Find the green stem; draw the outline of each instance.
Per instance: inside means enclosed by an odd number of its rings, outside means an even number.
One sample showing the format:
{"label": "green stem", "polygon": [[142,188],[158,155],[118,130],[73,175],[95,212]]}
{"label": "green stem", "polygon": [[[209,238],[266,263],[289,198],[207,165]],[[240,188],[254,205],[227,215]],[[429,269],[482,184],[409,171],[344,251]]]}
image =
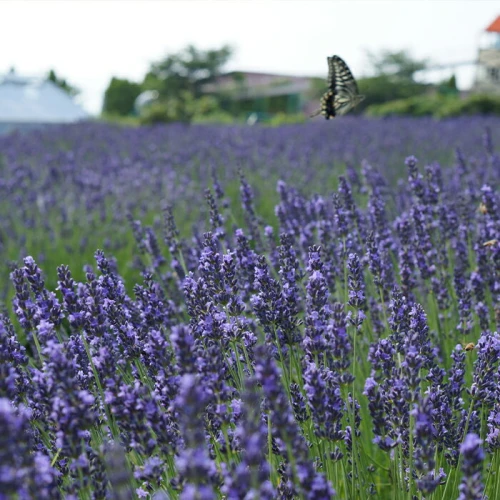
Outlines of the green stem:
{"label": "green stem", "polygon": [[105,402],[104,391],[96,368],[94,363],[90,352],[90,348],[84,335],[81,331],[81,336],[91,367],[99,392],[103,405],[106,414],[106,418],[110,429],[113,436],[116,440],[119,436],[119,432],[115,425],[107,404]]}
{"label": "green stem", "polygon": [[413,435],[414,421],[414,417],[410,411],[409,432],[409,472],[408,477],[409,475],[408,483],[409,481],[408,496],[409,499],[413,498],[415,491],[415,484],[413,480],[413,456],[414,448]]}

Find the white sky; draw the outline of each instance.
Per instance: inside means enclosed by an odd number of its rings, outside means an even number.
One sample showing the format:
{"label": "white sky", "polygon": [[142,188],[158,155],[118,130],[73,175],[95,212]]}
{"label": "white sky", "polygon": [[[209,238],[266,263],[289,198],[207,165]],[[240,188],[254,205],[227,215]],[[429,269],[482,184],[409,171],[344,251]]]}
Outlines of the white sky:
{"label": "white sky", "polygon": [[[235,52],[227,70],[247,70],[302,75],[326,76],[326,57],[336,53],[346,60],[355,76],[367,74],[366,48],[372,51],[409,49],[416,58],[429,57],[436,63],[470,61],[476,58],[479,39],[482,32],[500,13],[500,2],[495,0],[174,0],[0,0],[0,73],[7,72],[12,65],[20,75],[39,76],[54,68],[57,74],[83,90],[79,100],[89,112],[98,113],[101,107],[103,93],[112,76],[141,81],[150,63],[191,43],[201,49],[218,48],[227,43],[234,47]],[[459,87],[466,88],[473,82],[474,67],[463,67],[456,70]],[[435,78],[450,77],[452,69],[438,73]]]}

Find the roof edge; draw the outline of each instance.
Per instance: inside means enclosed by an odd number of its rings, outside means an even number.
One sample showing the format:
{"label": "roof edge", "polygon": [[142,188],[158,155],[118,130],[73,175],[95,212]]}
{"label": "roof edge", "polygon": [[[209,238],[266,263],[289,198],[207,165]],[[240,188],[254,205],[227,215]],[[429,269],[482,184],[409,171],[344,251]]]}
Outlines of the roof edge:
{"label": "roof edge", "polygon": [[495,33],[500,33],[500,14],[485,30],[486,32]]}

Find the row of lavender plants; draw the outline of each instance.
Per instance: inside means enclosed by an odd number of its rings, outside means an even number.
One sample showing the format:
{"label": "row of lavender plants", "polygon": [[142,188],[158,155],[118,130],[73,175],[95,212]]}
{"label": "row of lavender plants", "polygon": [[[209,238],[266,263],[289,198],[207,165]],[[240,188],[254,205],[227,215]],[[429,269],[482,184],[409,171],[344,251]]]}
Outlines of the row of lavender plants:
{"label": "row of lavender plants", "polygon": [[[174,205],[175,215],[183,236],[189,235],[191,224],[198,222],[203,188],[212,184],[212,171],[216,171],[232,204],[234,217],[239,225],[244,224],[238,204],[238,168],[244,170],[257,195],[258,210],[271,223],[273,208],[278,199],[274,188],[279,178],[290,185],[306,187],[304,193],[310,195],[315,191],[326,197],[336,186],[337,177],[349,169],[358,171],[362,160],[366,158],[383,172],[387,181],[393,186],[402,178],[404,157],[415,153],[424,161],[440,161],[445,165],[452,164],[454,147],[460,146],[466,158],[476,154],[478,142],[486,126],[491,129],[494,141],[500,141],[498,121],[491,118],[463,118],[441,122],[409,119],[375,120],[347,117],[341,121],[274,128],[233,126],[194,126],[174,125],[166,127],[127,129],[94,123],[50,128],[28,133],[0,137],[0,260],[17,262],[31,254],[42,267],[52,269],[64,262],[71,263],[75,278],[84,280],[83,265],[91,261],[97,247],[127,263],[133,251],[127,219],[130,215],[148,224],[155,220],[161,225],[160,208],[164,201]],[[0,300],[9,300],[12,294],[6,288],[8,273],[0,269]],[[139,274],[126,265],[120,269],[129,286],[139,279]],[[54,277],[50,273],[47,277],[50,286],[55,286]],[[202,224],[197,232],[205,231]]]}
{"label": "row of lavender plants", "polygon": [[[483,144],[472,121],[461,121],[461,131],[468,154],[459,149],[448,165],[401,157],[406,179],[395,187],[384,165],[385,144],[398,141],[397,134],[380,142],[375,161],[360,161],[338,178],[338,189],[315,195],[296,188],[285,173],[277,184],[276,225],[271,225],[258,214],[254,186],[247,179],[251,168],[239,168],[239,182],[244,223],[236,224],[234,201],[228,197],[218,169],[211,169],[201,180],[208,214],[206,228],[182,238],[170,204],[163,206],[161,231],[128,214],[136,255],[128,257],[143,276],[129,293],[121,276],[125,264],[107,251],[95,251],[95,264],[85,266],[85,280],[75,280],[68,265],[57,267],[57,287],[46,285],[51,268],[44,274],[33,256],[26,256],[10,275],[14,290],[13,317],[7,309],[0,315],[0,498],[154,498],[158,499],[391,498],[500,498],[500,214],[500,157],[494,150],[491,131],[484,129]],[[16,218],[18,209],[41,218],[46,202],[55,207],[71,194],[81,193],[80,201],[65,199],[64,210],[94,213],[96,200],[118,200],[130,192],[130,204],[147,200],[147,189],[164,177],[181,175],[179,170],[137,167],[136,197],[118,166],[110,168],[120,189],[99,184],[109,173],[104,166],[87,172],[86,153],[91,163],[114,150],[96,131],[92,142],[81,146],[81,163],[73,163],[64,176],[42,164],[36,171],[36,153],[4,148],[2,190],[11,185],[14,158],[27,162],[19,177],[32,205],[19,195],[4,232],[27,222]],[[154,142],[180,130],[168,128],[150,130],[149,149],[162,148]],[[48,150],[67,147],[60,134],[43,136]],[[12,143],[37,144],[40,136],[11,137]],[[264,140],[290,131],[258,129]],[[299,163],[312,177],[305,152]],[[90,178],[93,188],[75,181]],[[147,134],[143,129],[118,133]],[[158,187],[150,199],[162,198]],[[224,133],[207,128],[206,135]],[[283,158],[275,163],[285,172]],[[460,130],[454,122],[442,126]],[[368,125],[360,120],[361,135]]]}

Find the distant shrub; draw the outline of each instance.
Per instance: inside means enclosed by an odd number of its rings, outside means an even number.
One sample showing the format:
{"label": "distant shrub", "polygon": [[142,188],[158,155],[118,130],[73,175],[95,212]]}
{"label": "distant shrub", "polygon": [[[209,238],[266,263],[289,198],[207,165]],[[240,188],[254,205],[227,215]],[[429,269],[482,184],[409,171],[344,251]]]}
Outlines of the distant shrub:
{"label": "distant shrub", "polygon": [[415,96],[409,98],[390,101],[386,103],[369,106],[366,111],[366,114],[370,116],[404,116],[408,115],[413,116],[432,116],[438,107],[441,106],[444,97],[440,96]]}
{"label": "distant shrub", "polygon": [[178,97],[169,98],[152,104],[143,110],[140,116],[140,124],[147,124],[179,122],[189,123],[198,121],[204,117],[209,117],[220,112],[217,100],[211,96],[203,96],[199,98],[195,98],[192,93],[185,91]]}
{"label": "distant shrub", "polygon": [[464,115],[500,115],[500,98],[495,96],[485,95],[472,95],[465,99],[461,99],[455,96],[437,95],[417,96],[405,99],[400,99],[381,104],[368,106],[366,114],[370,116],[414,116],[418,117],[423,116],[432,116],[436,118],[441,118]]}
{"label": "distant shrub", "polygon": [[388,75],[374,76],[376,77],[360,78],[357,81],[360,94],[365,95],[365,100],[360,103],[354,111],[360,113],[373,105],[380,105],[397,100],[404,100],[428,93],[429,86],[425,84],[420,83],[409,80],[398,78]]}
{"label": "distant shrub", "polygon": [[140,84],[124,79],[114,78],[113,76],[104,94],[103,113],[125,116],[132,114],[134,110],[134,103],[136,99],[140,94],[142,90]]}
{"label": "distant shrub", "polygon": [[500,115],[500,97],[491,95],[477,94],[476,95],[472,95],[463,100],[455,100],[447,102],[445,106],[442,106],[437,115],[439,118],[466,115]]}
{"label": "distant shrub", "polygon": [[141,112],[141,114],[139,118],[141,125],[148,125],[160,123],[166,123],[176,120],[171,119],[171,115],[169,112],[169,108],[167,102],[156,102],[158,103],[153,103]]}

